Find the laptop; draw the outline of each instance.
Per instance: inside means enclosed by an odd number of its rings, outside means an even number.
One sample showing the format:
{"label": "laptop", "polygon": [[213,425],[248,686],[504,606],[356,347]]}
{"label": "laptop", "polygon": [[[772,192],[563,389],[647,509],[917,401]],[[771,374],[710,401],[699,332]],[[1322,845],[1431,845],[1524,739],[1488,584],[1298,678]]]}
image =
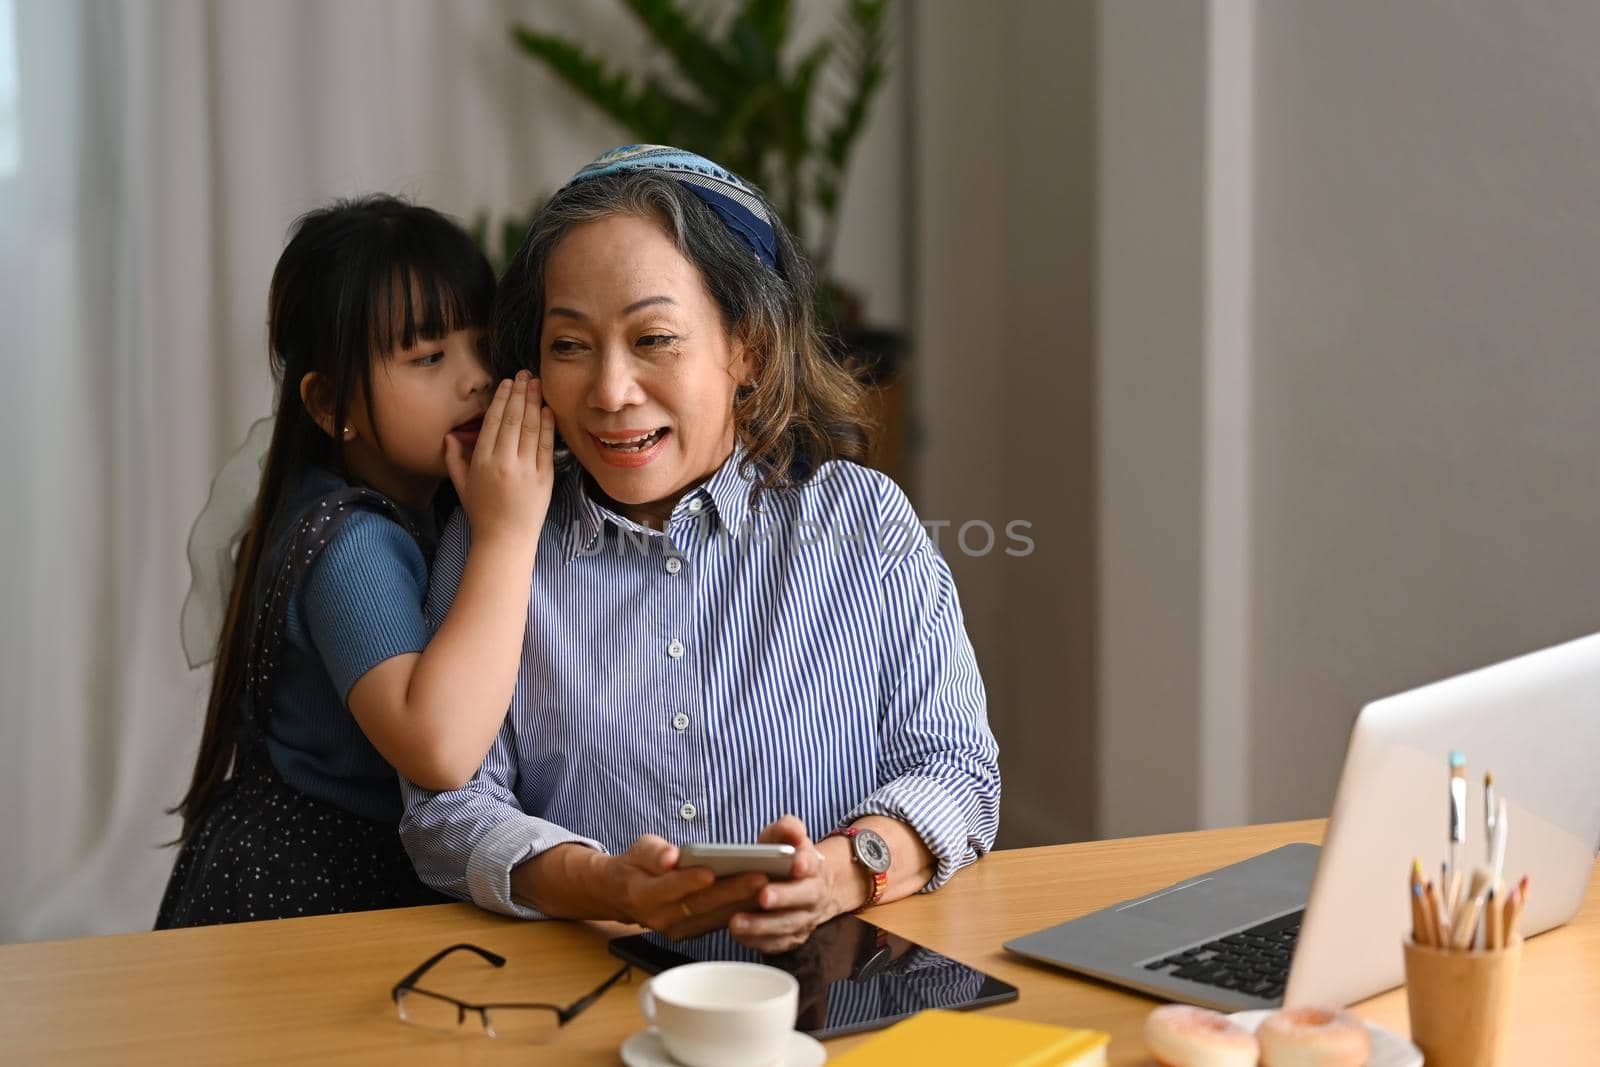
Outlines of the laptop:
{"label": "laptop", "polygon": [[1496,794],[1509,804],[1505,882],[1530,875],[1532,887],[1521,927],[1527,937],[1569,921],[1584,900],[1600,843],[1600,635],[1594,635],[1373,702],[1362,709],[1352,731],[1323,845],[1291,844],[1009,942],[1004,947],[1020,955],[1167,999],[1230,1011],[1316,1003],[1347,1005],[1403,983],[1402,941],[1409,933],[1408,877],[1413,857],[1437,880],[1447,850],[1449,753],[1459,749],[1467,758],[1467,841],[1459,851],[1464,880],[1486,860],[1482,775],[1492,772]]}

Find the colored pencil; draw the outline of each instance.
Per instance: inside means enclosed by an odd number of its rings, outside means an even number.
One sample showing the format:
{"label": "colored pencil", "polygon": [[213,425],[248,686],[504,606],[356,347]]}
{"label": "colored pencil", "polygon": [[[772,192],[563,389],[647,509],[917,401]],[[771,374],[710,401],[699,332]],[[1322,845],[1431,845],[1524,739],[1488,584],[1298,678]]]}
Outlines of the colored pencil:
{"label": "colored pencil", "polygon": [[1438,948],[1446,947],[1449,928],[1448,918],[1443,909],[1443,901],[1439,887],[1430,880],[1425,885],[1425,898],[1429,914],[1431,943]]}
{"label": "colored pencil", "polygon": [[1410,892],[1409,897],[1412,925],[1412,939],[1415,944],[1421,945],[1430,944],[1429,936],[1422,897],[1422,878],[1420,862],[1414,858],[1409,881]]}
{"label": "colored pencil", "polygon": [[1520,927],[1522,915],[1526,908],[1531,887],[1529,877],[1524,875],[1511,895],[1506,923],[1506,938],[1509,945],[1512,940],[1521,938]]}
{"label": "colored pencil", "polygon": [[1457,950],[1468,950],[1473,944],[1486,893],[1490,883],[1487,872],[1481,869],[1474,872],[1470,892],[1460,905],[1460,909],[1453,921],[1450,947]]}

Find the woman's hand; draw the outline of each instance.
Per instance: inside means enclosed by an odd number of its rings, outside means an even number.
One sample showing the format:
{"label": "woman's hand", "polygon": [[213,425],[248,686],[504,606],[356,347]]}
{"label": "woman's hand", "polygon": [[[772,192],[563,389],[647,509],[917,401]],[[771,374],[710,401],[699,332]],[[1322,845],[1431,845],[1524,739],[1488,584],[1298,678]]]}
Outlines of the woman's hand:
{"label": "woman's hand", "polygon": [[555,423],[553,413],[543,405],[541,385],[528,371],[519,371],[515,380],[502,380],[484,417],[478,439],[469,458],[461,440],[451,433],[445,437],[446,468],[471,524],[474,541],[508,537],[536,543],[548,509],[554,482],[553,448]]}
{"label": "woman's hand", "polygon": [[609,891],[623,917],[675,940],[693,937],[725,926],[734,914],[757,907],[756,896],[769,884],[765,874],[747,873],[718,879],[706,867],[677,868],[679,849],[656,834],[644,834],[627,851],[610,859],[608,874]]}
{"label": "woman's hand", "polygon": [[[785,952],[805,943],[814,929],[864,899],[859,873],[851,869],[848,859],[827,861],[811,840],[803,822],[794,815],[786,815],[764,829],[758,839],[762,843],[792,844],[796,851],[789,881],[772,882],[759,892],[757,902],[760,910],[740,912],[732,916],[728,926],[734,937],[745,946],[769,954]],[[852,891],[858,899],[851,902]]]}

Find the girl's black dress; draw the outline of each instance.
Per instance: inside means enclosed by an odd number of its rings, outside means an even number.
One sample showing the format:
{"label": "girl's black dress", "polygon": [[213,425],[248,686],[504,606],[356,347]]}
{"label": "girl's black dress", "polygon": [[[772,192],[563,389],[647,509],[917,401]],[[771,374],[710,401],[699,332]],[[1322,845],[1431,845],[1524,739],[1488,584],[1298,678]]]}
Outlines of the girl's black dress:
{"label": "girl's black dress", "polygon": [[271,711],[261,694],[269,692],[285,628],[290,594],[354,509],[369,508],[390,516],[417,536],[414,526],[389,499],[367,488],[345,487],[317,498],[302,514],[276,575],[258,599],[234,767],[180,850],[158,912],[156,929],[433,904],[451,900],[420,883],[394,825],[369,819],[294,789],[277,774],[266,748],[261,716]]}

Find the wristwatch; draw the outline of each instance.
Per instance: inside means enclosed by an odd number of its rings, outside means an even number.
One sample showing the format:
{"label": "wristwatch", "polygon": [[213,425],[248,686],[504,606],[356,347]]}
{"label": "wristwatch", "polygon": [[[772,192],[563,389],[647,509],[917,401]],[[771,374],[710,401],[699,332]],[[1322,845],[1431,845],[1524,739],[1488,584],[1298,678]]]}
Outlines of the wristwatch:
{"label": "wristwatch", "polygon": [[869,877],[870,885],[869,897],[861,906],[862,910],[879,902],[887,882],[891,861],[890,849],[884,838],[873,830],[852,826],[838,830],[837,834],[849,840],[853,862],[861,866]]}

